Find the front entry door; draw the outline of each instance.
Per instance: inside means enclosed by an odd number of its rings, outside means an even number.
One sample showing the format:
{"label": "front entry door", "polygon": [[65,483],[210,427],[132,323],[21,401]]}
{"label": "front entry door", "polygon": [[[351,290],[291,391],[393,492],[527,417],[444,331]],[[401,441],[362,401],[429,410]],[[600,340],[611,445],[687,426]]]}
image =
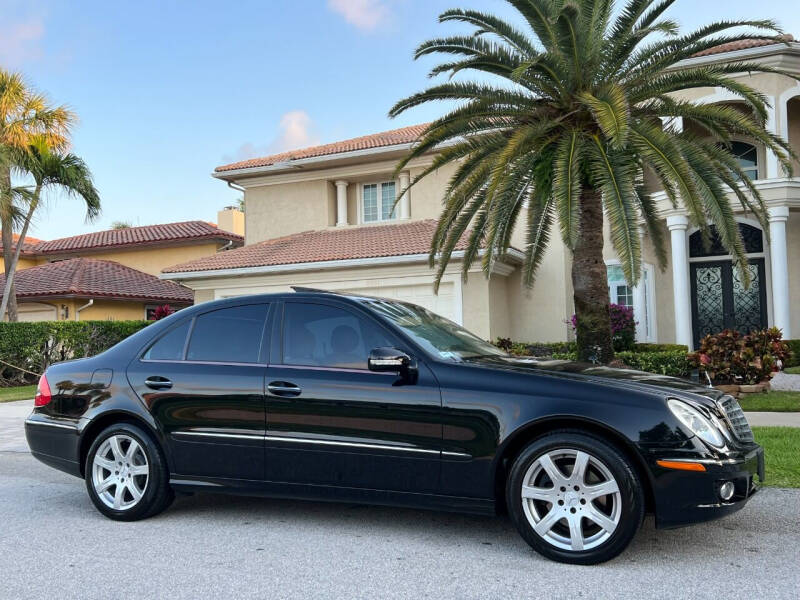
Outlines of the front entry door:
{"label": "front entry door", "polygon": [[691,264],[693,333],[695,347],[699,347],[700,340],[708,334],[714,334],[726,329],[733,329],[743,333],[767,327],[766,289],[764,258],[751,259],[747,267],[751,276],[751,285],[746,290],[737,270],[730,261],[695,262]]}
{"label": "front entry door", "polygon": [[436,492],[439,486],[440,452],[442,438],[441,401],[438,385],[431,371],[420,361],[418,380],[411,382],[402,381],[397,374],[375,372],[367,370],[367,358],[372,347],[398,346],[397,340],[370,316],[349,306],[331,302],[304,300],[284,302],[282,324],[276,320],[273,348],[267,378],[267,428],[265,462],[265,479],[276,482],[424,493]]}

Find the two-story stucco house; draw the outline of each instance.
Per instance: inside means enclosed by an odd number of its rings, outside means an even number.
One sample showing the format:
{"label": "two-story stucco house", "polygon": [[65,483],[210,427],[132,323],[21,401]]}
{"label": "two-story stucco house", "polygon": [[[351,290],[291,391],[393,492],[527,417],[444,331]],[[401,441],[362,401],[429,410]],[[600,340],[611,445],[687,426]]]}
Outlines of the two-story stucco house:
{"label": "two-story stucco house", "polygon": [[[573,311],[569,253],[555,235],[532,291],[523,289],[520,278],[523,236],[515,236],[508,261],[496,265],[487,281],[477,264],[466,282],[460,278],[460,254],[455,255],[437,295],[432,290],[433,275],[427,263],[429,244],[451,169],[440,169],[406,192],[407,183],[433,160],[433,154],[412,162],[396,179],[391,176],[398,159],[411,147],[425,126],[420,125],[217,167],[214,176],[244,189],[246,209],[245,247],[170,267],[161,276],[193,288],[196,302],[249,293],[276,291],[297,285],[358,292],[405,299],[422,304],[466,326],[484,338],[507,337],[527,341],[569,340],[571,329],[567,322]],[[693,347],[703,334],[729,327],[744,329],[776,324],[789,337],[800,330],[800,163],[793,178],[782,171],[775,157],[745,138],[736,141],[733,148],[769,203],[769,237],[749,215],[737,214],[747,246],[754,284],[745,291],[729,258],[721,248],[704,249],[684,212],[673,209],[663,193],[654,190],[671,250],[667,270],[658,270],[651,242],[644,236],[644,274],[641,284],[632,290],[625,281],[610,242],[605,243],[611,301],[632,306],[638,321],[637,336],[641,341],[679,342]],[[772,104],[767,127],[800,149],[800,83],[784,75],[741,73],[739,77],[767,96]],[[800,43],[778,44],[755,40],[714,49],[688,61],[695,64],[745,60],[761,61],[800,75]],[[737,98],[715,89],[698,89],[683,97],[699,103],[740,103]],[[683,127],[679,121],[664,126]]]}

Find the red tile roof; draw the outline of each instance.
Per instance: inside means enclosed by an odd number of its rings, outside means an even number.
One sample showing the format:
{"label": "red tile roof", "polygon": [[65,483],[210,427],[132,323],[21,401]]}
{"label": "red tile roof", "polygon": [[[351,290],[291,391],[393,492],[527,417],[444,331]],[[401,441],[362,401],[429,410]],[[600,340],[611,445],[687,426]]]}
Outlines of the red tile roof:
{"label": "red tile roof", "polygon": [[428,123],[416,125],[373,134],[342,141],[301,149],[289,151],[261,158],[255,158],[220,166],[215,169],[216,172],[222,172],[241,169],[268,166],[276,163],[307,158],[338,154],[345,152],[412,143],[416,141],[427,128]]}
{"label": "red tile roof", "polygon": [[[695,54],[692,57],[700,57],[753,48],[779,44],[775,40],[761,39],[746,39],[738,41],[720,45]],[[779,37],[787,42],[791,42],[795,40],[792,35],[785,35]]]}
{"label": "red tile roof", "polygon": [[[425,254],[430,251],[431,242],[437,223],[434,219],[395,224],[342,228],[303,232],[250,245],[166,268],[163,273],[172,273],[295,264],[313,262]],[[456,249],[461,250],[466,247],[466,237],[459,242]]]}
{"label": "red tile roof", "polygon": [[[161,280],[156,277],[111,261],[83,258],[77,258],[48,263],[15,272],[14,282],[18,298],[73,297],[127,299],[132,300],[191,304],[193,300],[193,293],[190,289],[170,281]],[[0,295],[5,284],[5,275],[0,273]]]}
{"label": "red tile roof", "polygon": [[142,226],[94,232],[65,238],[41,242],[31,247],[32,251],[38,254],[59,254],[116,247],[167,244],[210,239],[218,239],[232,241],[241,245],[244,241],[243,237],[220,229],[215,225],[204,221],[188,221],[182,222]]}

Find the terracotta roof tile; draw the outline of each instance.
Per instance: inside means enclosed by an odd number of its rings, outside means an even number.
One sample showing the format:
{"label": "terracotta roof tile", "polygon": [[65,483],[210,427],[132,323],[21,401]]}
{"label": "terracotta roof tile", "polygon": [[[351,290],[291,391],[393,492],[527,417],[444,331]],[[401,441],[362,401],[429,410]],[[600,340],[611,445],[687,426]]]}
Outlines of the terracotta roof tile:
{"label": "terracotta roof tile", "polygon": [[[437,222],[433,219],[403,223],[342,228],[303,232],[250,245],[166,268],[163,273],[172,273],[295,264],[313,262],[397,256],[429,253]],[[466,248],[466,237],[456,247],[460,250]]]}
{"label": "terracotta roof tile", "polygon": [[345,140],[323,145],[289,151],[260,158],[255,158],[220,166],[215,169],[216,172],[222,172],[241,169],[267,166],[281,162],[314,157],[337,154],[345,152],[412,143],[416,141],[429,125],[425,123]]}
{"label": "terracotta roof tile", "polygon": [[[161,280],[153,276],[112,261],[83,258],[77,258],[40,265],[19,271],[15,274],[14,282],[18,298],[64,297],[71,296],[92,298],[96,297],[191,304],[193,300],[193,293],[190,289],[170,281]],[[0,292],[3,288],[5,283],[5,275],[0,273]]]}
{"label": "terracotta roof tile", "polygon": [[205,221],[188,221],[184,222],[151,225],[101,231],[41,242],[31,247],[32,251],[39,254],[56,254],[123,246],[156,244],[205,239],[222,239],[236,242],[240,244],[244,241],[243,237],[223,230]]}
{"label": "terracotta roof tile", "polygon": [[[767,39],[747,39],[720,45],[695,54],[692,57],[700,57],[753,48],[773,45],[777,45],[779,42]],[[795,40],[792,35],[779,36],[786,42],[791,42]]]}

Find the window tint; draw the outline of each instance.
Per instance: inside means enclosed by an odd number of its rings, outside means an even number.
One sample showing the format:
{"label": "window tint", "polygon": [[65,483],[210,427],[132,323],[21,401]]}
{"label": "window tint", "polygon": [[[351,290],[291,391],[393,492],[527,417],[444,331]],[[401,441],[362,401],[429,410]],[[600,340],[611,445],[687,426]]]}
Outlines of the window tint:
{"label": "window tint", "polygon": [[341,308],[324,305],[287,302],[285,306],[283,329],[283,364],[366,369],[369,352],[374,348],[394,345],[378,326],[370,321]]}
{"label": "window tint", "polygon": [[148,349],[143,358],[147,360],[182,360],[184,347],[191,320],[187,320],[171,330],[160,338]]}
{"label": "window tint", "polygon": [[200,361],[255,363],[259,361],[267,309],[267,304],[259,304],[226,308],[199,315],[195,320],[186,356],[187,360]]}

